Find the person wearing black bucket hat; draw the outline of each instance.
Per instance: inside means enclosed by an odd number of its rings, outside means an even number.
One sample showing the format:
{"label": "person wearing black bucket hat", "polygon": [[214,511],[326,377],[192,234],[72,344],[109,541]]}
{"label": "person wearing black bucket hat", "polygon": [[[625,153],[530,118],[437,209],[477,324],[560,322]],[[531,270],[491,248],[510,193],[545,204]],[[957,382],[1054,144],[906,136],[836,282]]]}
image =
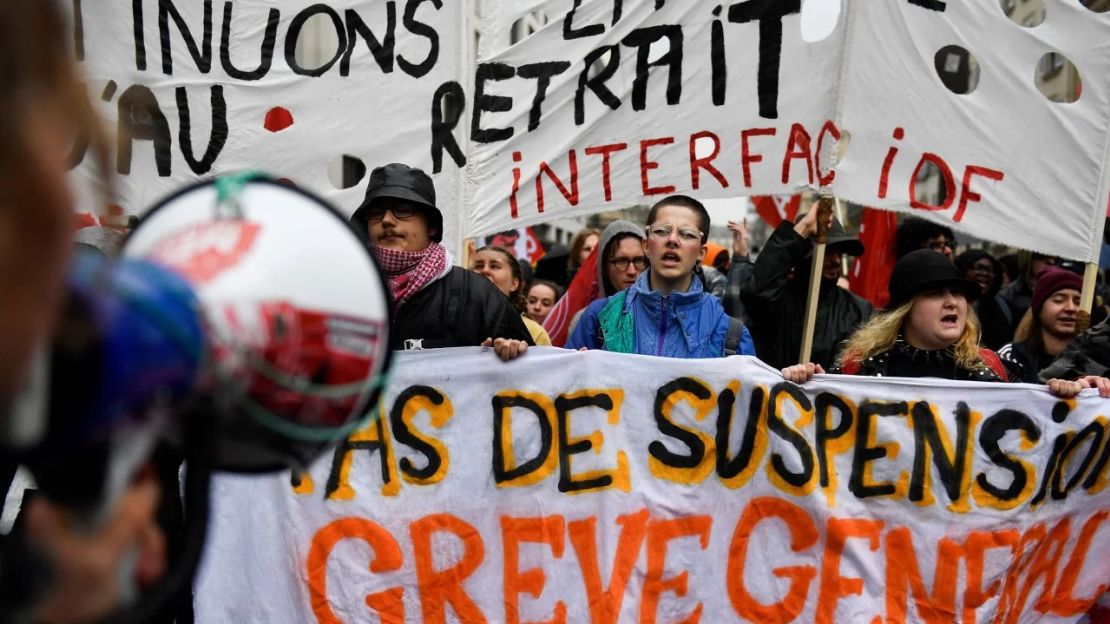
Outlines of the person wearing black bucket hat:
{"label": "person wearing black bucket hat", "polygon": [[[954,264],[943,255],[929,249],[920,249],[903,256],[894,267],[889,282],[890,302],[887,310],[877,315],[855,333],[846,344],[831,372],[870,376],[923,377],[957,380],[993,382],[1008,382],[1006,370],[996,353],[979,345],[980,327],[970,304],[980,296],[982,289],[978,283],[964,278]],[[1082,388],[1095,387],[1090,380],[1068,381],[1053,378],[1048,384],[1050,392],[1064,398],[1075,396]],[[819,364],[809,363],[784,368],[782,372],[786,380],[802,383],[825,371]]]}
{"label": "person wearing black bucket hat", "polygon": [[364,200],[351,218],[352,226],[369,238],[370,248],[387,280],[395,313],[390,335],[391,349],[402,350],[463,346],[490,346],[503,360],[514,359],[534,342],[512,302],[487,279],[453,264],[450,254],[442,244],[443,217],[437,206],[434,185],[430,177],[422,170],[398,162],[373,169]]}
{"label": "person wearing black bucket hat", "polygon": [[[751,321],[750,326],[759,358],[778,369],[797,361],[801,345],[813,245],[811,239],[817,232],[817,209],[812,209],[795,223],[784,222],[775,229],[743,283],[739,285],[740,299]],[[840,343],[847,339],[855,329],[870,318],[873,311],[870,303],[837,285],[843,255],[862,256],[865,247],[858,239],[847,234],[837,221],[833,218],[828,236],[813,342],[813,360],[825,366],[831,366]]]}

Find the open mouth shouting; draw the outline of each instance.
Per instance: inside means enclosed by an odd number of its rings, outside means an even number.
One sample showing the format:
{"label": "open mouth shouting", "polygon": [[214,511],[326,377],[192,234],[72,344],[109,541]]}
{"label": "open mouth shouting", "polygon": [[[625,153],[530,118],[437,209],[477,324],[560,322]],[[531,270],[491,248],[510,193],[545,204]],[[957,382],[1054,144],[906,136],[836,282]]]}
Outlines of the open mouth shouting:
{"label": "open mouth shouting", "polygon": [[948,329],[955,330],[959,328],[959,315],[954,312],[948,313],[941,316],[940,323],[943,328]]}
{"label": "open mouth shouting", "polygon": [[661,266],[668,268],[678,267],[681,263],[681,258],[678,253],[672,251],[668,251],[663,253],[660,259]]}

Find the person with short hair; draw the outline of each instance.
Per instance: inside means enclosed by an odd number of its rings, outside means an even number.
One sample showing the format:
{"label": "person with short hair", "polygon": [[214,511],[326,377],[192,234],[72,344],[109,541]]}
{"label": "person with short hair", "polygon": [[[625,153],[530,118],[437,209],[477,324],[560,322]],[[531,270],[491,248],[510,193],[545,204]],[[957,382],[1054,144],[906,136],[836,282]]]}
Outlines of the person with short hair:
{"label": "person with short hair", "polygon": [[471,270],[489,279],[512,303],[522,314],[522,319],[530,334],[535,345],[544,346],[551,346],[550,337],[541,325],[524,314],[523,276],[520,264],[509,250],[495,245],[488,245],[476,250],[471,259]]}
{"label": "person with short hair", "polygon": [[1030,309],[1014,337],[1014,341],[1003,346],[999,351],[999,355],[1010,374],[1011,379],[1028,383],[1038,383],[1038,373],[1052,364],[1077,334],[1077,315],[1080,308],[1080,298],[1082,287],[1082,277],[1070,271],[1051,266],[1044,269],[1039,276],[1034,290]]}
{"label": "person with short hair", "polygon": [[725,314],[719,300],[705,291],[701,281],[695,277],[695,268],[702,260],[710,224],[709,215],[701,203],[687,196],[675,195],[659,201],[649,211],[645,238],[640,245],[649,265],[628,288],[590,304],[565,346],[571,348],[602,349],[615,352],[686,358],[704,358],[735,354],[755,355],[750,335],[743,324]]}
{"label": "person with short hair", "polygon": [[433,181],[424,171],[398,162],[373,169],[364,200],[350,219],[355,228],[369,236],[370,249],[387,281],[394,313],[390,337],[391,349],[402,350],[463,346],[492,346],[499,357],[506,360],[520,356],[533,341],[517,309],[490,281],[467,270],[453,265],[450,253],[440,242],[443,234],[443,217],[437,206]]}

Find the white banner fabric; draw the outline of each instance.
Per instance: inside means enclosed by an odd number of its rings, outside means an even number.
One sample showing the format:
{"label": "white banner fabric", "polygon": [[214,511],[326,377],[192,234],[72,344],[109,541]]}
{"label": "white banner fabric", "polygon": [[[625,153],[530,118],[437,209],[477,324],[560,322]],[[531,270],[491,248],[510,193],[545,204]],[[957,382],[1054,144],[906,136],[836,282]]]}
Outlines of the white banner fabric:
{"label": "white banner fabric", "polygon": [[[209,0],[109,0],[73,3],[74,44],[95,106],[104,119],[114,146],[111,165],[123,214],[143,214],[158,200],[191,181],[241,169],[259,169],[328,198],[348,215],[361,203],[372,168],[395,161],[420,167],[434,176],[448,241],[458,232],[458,187],[463,146],[451,136],[451,124],[440,124],[443,147],[437,150],[432,128],[453,114],[443,99],[455,93],[454,111],[461,116],[467,43],[462,27],[466,3],[434,0],[336,0],[322,3],[303,0],[216,2]],[[84,157],[77,175],[87,182],[96,172],[91,155]],[[83,210],[96,211],[95,194],[86,195]],[[458,149],[458,164],[447,148]]]}
{"label": "white banner fabric", "polygon": [[[1020,26],[1005,15],[1000,2],[938,2],[944,10],[932,10],[910,2],[869,2],[851,1],[849,33],[838,123],[851,133],[851,144],[837,170],[836,195],[865,205],[909,212],[956,228],[980,238],[1078,260],[1098,262],[1109,187],[1105,181],[1110,170],[1110,13],[1097,13],[1076,2],[1046,0],[1044,22],[1031,28]],[[1080,86],[1069,80],[1066,67],[1057,66],[1055,81],[1068,81],[1080,97],[1073,103],[1051,102],[1034,83],[1046,66],[1044,56],[1054,52],[1056,64],[1068,59],[1078,68]],[[963,95],[950,92],[940,81],[934,57],[940,53],[943,61],[976,64],[977,87]],[[948,197],[941,202],[917,201],[913,192],[919,170],[940,173]],[[954,51],[942,54],[943,47],[961,45],[971,58]]]}
{"label": "white banner fabric", "polygon": [[[843,200],[922,216],[986,239],[1074,259],[1097,260],[1110,164],[1110,13],[1097,13],[1076,2],[1049,1],[1043,24],[1026,28],[1009,19],[998,2],[953,2],[942,0],[844,0],[836,28],[820,42],[805,41],[800,26],[802,11],[819,0],[768,2],[658,2],[651,0],[527,3],[548,12],[546,27],[509,46],[507,23],[521,13],[494,3],[482,34],[503,46],[483,45],[475,80],[468,173],[468,234],[481,234],[549,219],[652,202],[674,192],[707,198],[794,193],[803,188],[828,188]],[[1050,102],[1034,85],[1049,52],[1063,75],[1065,58],[1077,66],[1082,83],[1076,103]],[[965,77],[973,88],[966,94],[951,92],[940,80],[941,71]],[[919,175],[938,174],[947,197],[929,200]],[[843,136],[844,161],[837,164],[838,140]]]}
{"label": "white banner fabric", "polygon": [[354,435],[300,476],[221,476],[215,480],[210,535],[195,594],[198,622],[855,622],[1074,622],[1106,588],[1110,573],[1110,517],[1108,403],[1089,390],[1075,400],[1059,401],[1037,386],[826,376],[797,387],[755,359],[681,360],[538,348],[507,365],[487,350],[468,348],[399,354],[381,420]]}

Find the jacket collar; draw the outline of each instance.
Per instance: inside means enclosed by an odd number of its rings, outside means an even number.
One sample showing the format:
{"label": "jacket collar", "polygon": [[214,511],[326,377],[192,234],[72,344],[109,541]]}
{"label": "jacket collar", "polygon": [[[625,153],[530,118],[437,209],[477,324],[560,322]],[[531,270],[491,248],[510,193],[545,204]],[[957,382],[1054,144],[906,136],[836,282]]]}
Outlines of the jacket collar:
{"label": "jacket collar", "polygon": [[[695,274],[692,278],[690,287],[685,292],[671,292],[666,299],[668,321],[672,323],[677,319],[688,348],[694,350],[698,343],[698,316],[695,309],[701,302],[705,293],[701,279]],[[651,289],[649,279],[650,267],[639,276],[634,284],[628,288],[625,304],[625,312],[631,312],[634,305],[638,305],[643,314],[658,323],[664,303],[664,297],[660,291]]]}

